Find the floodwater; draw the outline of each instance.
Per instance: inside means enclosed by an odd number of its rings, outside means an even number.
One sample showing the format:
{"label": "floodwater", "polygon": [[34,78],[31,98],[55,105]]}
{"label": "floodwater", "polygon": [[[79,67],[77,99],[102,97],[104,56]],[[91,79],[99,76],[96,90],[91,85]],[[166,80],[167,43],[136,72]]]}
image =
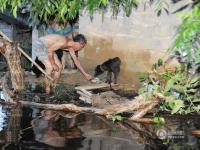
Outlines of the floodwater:
{"label": "floodwater", "polygon": [[192,131],[198,133],[198,129],[200,129],[200,118],[194,116],[178,117],[174,118],[167,117],[165,125],[131,123],[126,121],[115,123],[102,117],[91,114],[81,113],[83,114],[76,114],[56,111],[48,110],[43,110],[36,108],[22,108],[21,106],[9,107],[1,105],[0,108],[0,148],[7,150],[153,150],[166,149],[170,150],[179,149],[183,150],[188,149],[199,149],[200,143],[198,136],[192,136]]}
{"label": "floodwater", "polygon": [[[93,114],[83,113],[78,114],[51,110],[44,110],[33,107],[32,108],[19,106],[7,106],[0,103],[0,149],[11,150],[161,150],[175,150],[173,149],[183,150],[187,149],[198,150],[200,146],[200,141],[198,133],[200,137],[200,117],[196,116],[168,116],[163,114],[166,119],[166,124],[162,125],[154,124],[143,124],[125,121],[114,123],[110,120]],[[0,90],[0,99],[4,99],[4,96]],[[36,95],[37,90],[33,88],[35,93]],[[27,98],[35,98],[30,96]],[[191,134],[195,132],[195,136]],[[41,88],[39,85],[39,92]],[[71,93],[73,92],[68,89]]]}

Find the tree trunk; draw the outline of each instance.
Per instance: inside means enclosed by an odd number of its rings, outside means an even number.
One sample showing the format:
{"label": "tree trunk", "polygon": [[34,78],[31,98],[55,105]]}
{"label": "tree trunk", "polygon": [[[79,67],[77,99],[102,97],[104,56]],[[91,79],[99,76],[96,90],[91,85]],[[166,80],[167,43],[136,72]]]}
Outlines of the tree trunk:
{"label": "tree trunk", "polygon": [[24,80],[23,71],[21,65],[20,57],[20,53],[17,48],[17,44],[16,44],[12,42],[12,43],[8,41],[3,37],[0,37],[4,44],[4,52],[3,50],[1,51],[4,56],[5,56],[10,72],[12,84],[12,88],[13,87],[15,91],[19,92],[23,90],[24,90]]}

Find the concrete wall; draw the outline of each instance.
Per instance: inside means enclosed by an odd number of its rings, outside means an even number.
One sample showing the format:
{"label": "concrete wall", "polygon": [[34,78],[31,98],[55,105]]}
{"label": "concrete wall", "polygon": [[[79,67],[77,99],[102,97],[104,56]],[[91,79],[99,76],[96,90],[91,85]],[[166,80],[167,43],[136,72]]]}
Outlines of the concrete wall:
{"label": "concrete wall", "polygon": [[[92,22],[86,12],[80,17],[80,33],[85,34],[88,40],[88,43],[84,50],[80,55],[85,59],[81,59],[85,64],[89,70],[93,70],[94,66],[110,58],[117,56],[121,58],[122,62],[120,78],[120,83],[138,83],[138,73],[145,71],[150,70],[152,64],[159,58],[163,58],[166,54],[166,50],[170,45],[174,37],[177,28],[181,21],[179,18],[172,14],[168,15],[164,13],[159,17],[155,14],[155,6],[149,7],[144,11],[144,5],[142,2],[138,9],[132,13],[132,14],[128,19],[122,11],[116,19],[112,18],[112,14],[109,10],[105,15],[103,21],[101,14],[97,12],[94,16],[94,18]],[[184,2],[177,5],[170,6],[170,12],[178,8],[185,3]]]}
{"label": "concrete wall", "polygon": [[[7,35],[10,39],[13,39],[13,26],[9,24],[8,24],[2,20],[0,20],[0,31]],[[0,61],[5,61],[5,60],[4,56],[0,53]]]}
{"label": "concrete wall", "polygon": [[13,39],[13,25],[9,24],[8,25],[5,21],[1,20],[0,21],[0,31],[1,31],[5,34],[10,38]]}

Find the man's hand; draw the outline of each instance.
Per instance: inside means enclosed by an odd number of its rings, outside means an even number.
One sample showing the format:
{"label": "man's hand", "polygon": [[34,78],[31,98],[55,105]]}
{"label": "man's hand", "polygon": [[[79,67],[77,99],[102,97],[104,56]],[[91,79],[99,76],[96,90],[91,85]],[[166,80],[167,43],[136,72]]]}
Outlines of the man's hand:
{"label": "man's hand", "polygon": [[57,72],[59,71],[59,67],[55,64],[51,65],[53,66],[53,70]]}
{"label": "man's hand", "polygon": [[88,79],[88,81],[93,79],[93,78],[90,74],[86,74],[84,75],[86,79],[87,81]]}

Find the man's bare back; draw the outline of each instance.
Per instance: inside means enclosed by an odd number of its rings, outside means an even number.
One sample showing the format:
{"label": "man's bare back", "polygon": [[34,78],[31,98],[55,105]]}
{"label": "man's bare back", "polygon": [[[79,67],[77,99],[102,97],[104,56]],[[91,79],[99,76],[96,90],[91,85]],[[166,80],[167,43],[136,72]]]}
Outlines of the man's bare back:
{"label": "man's bare back", "polygon": [[54,34],[50,34],[50,35],[45,36],[44,40],[46,45],[47,46],[49,51],[55,51],[59,49],[64,49],[68,48],[68,42],[71,40],[73,40],[66,37],[66,36]]}

